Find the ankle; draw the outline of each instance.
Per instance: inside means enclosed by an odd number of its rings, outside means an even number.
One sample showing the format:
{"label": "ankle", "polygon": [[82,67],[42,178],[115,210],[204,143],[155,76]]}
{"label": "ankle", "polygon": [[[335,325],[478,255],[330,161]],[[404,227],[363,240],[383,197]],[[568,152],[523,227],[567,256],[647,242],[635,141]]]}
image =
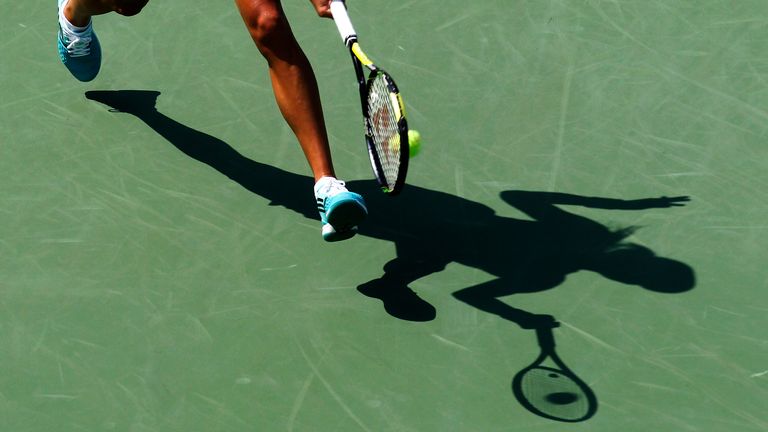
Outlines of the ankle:
{"label": "ankle", "polygon": [[82,10],[75,1],[69,0],[64,3],[61,14],[64,19],[73,27],[78,30],[87,28],[91,21],[91,15],[82,11]]}

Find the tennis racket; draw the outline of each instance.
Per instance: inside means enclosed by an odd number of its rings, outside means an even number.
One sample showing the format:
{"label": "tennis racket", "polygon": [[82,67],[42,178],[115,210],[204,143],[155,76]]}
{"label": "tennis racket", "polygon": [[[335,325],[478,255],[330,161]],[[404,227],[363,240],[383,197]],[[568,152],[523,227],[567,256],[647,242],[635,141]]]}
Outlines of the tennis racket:
{"label": "tennis racket", "polygon": [[[555,352],[555,343],[551,327],[536,328],[538,341],[542,352],[533,363],[516,374],[512,383],[513,393],[521,404],[529,411],[544,418],[566,422],[578,422],[586,420],[593,416],[597,409],[597,399],[591,389],[568,368]],[[553,364],[546,367],[545,363]]]}
{"label": "tennis racket", "polygon": [[[391,76],[372,62],[362,50],[347,11],[344,0],[332,0],[330,6],[334,20],[344,43],[350,52],[356,74],[360,95],[365,128],[365,140],[374,174],[384,193],[395,196],[404,186],[408,167],[409,157],[408,130],[403,100],[395,83]],[[364,74],[364,67],[368,72],[367,80]]]}

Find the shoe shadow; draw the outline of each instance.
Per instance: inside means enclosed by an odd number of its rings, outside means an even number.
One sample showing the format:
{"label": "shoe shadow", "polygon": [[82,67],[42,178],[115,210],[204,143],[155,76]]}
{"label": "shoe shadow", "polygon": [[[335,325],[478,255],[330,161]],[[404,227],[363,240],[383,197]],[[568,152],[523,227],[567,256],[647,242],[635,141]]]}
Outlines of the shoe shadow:
{"label": "shoe shadow", "polygon": [[[661,293],[680,293],[695,287],[694,270],[684,263],[657,255],[650,249],[626,240],[637,229],[632,227],[613,230],[595,221],[564,210],[562,206],[634,211],[655,208],[669,208],[684,205],[688,197],[666,197],[632,200],[580,196],[566,193],[523,191],[501,191],[500,199],[526,214],[529,220],[498,216],[489,206],[457,196],[408,184],[395,199],[382,194],[375,181],[348,181],[350,189],[365,195],[370,216],[359,228],[358,234],[394,243],[397,256],[383,266],[383,276],[361,284],[357,290],[366,296],[381,300],[387,313],[396,318],[412,321],[429,321],[436,317],[436,309],[420,297],[408,286],[415,281],[444,269],[449,263],[457,263],[495,275],[494,280],[460,290],[452,294],[460,301],[518,324],[522,328],[533,329],[551,325],[552,316],[528,312],[509,305],[500,299],[514,294],[544,291],[559,286],[569,274],[582,270],[591,271],[618,282]],[[312,178],[292,173],[245,158],[225,142],[175,121],[155,109],[155,102],[160,92],[124,90],[120,91],[88,91],[86,97],[111,107],[112,111],[133,114],[185,154],[215,169],[252,192],[270,200],[270,204],[284,207],[311,219],[318,219],[311,196],[304,196],[302,192],[311,190]]]}

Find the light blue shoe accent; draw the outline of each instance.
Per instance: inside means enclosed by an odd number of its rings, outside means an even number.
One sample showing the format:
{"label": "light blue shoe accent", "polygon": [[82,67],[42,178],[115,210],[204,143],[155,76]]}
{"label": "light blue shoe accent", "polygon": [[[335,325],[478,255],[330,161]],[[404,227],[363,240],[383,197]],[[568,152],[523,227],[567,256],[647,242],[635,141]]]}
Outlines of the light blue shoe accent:
{"label": "light blue shoe accent", "polygon": [[[100,44],[96,35],[93,31],[90,22],[88,27],[89,31],[79,37],[65,33],[57,19],[57,23],[59,27],[57,41],[59,55],[62,62],[75,78],[83,82],[91,81],[98,75],[101,63],[101,49]],[[58,0],[58,6],[60,12],[63,5],[67,0]]]}
{"label": "light blue shoe accent", "polygon": [[363,197],[357,193],[349,192],[344,186],[344,182],[334,179],[327,181],[325,185],[315,192],[322,225],[322,236],[324,240],[331,242],[343,240],[353,237],[357,232],[357,226],[367,215],[367,209]]}

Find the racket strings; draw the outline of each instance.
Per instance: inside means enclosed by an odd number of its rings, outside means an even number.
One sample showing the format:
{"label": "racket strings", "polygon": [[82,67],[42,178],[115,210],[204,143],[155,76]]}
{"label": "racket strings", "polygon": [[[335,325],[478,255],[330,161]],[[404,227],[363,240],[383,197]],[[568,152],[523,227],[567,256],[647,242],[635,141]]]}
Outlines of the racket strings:
{"label": "racket strings", "polygon": [[378,74],[370,84],[368,95],[369,132],[374,146],[379,158],[383,176],[390,187],[394,186],[398,176],[401,158],[401,151],[408,151],[407,143],[401,143],[401,136],[399,126],[399,117],[400,107],[393,105],[397,101],[396,96],[392,95],[384,75]]}
{"label": "racket strings", "polygon": [[520,388],[522,395],[534,409],[549,417],[567,421],[579,421],[589,416],[593,408],[591,399],[581,385],[565,373],[555,369],[539,367],[530,369],[521,379]]}

